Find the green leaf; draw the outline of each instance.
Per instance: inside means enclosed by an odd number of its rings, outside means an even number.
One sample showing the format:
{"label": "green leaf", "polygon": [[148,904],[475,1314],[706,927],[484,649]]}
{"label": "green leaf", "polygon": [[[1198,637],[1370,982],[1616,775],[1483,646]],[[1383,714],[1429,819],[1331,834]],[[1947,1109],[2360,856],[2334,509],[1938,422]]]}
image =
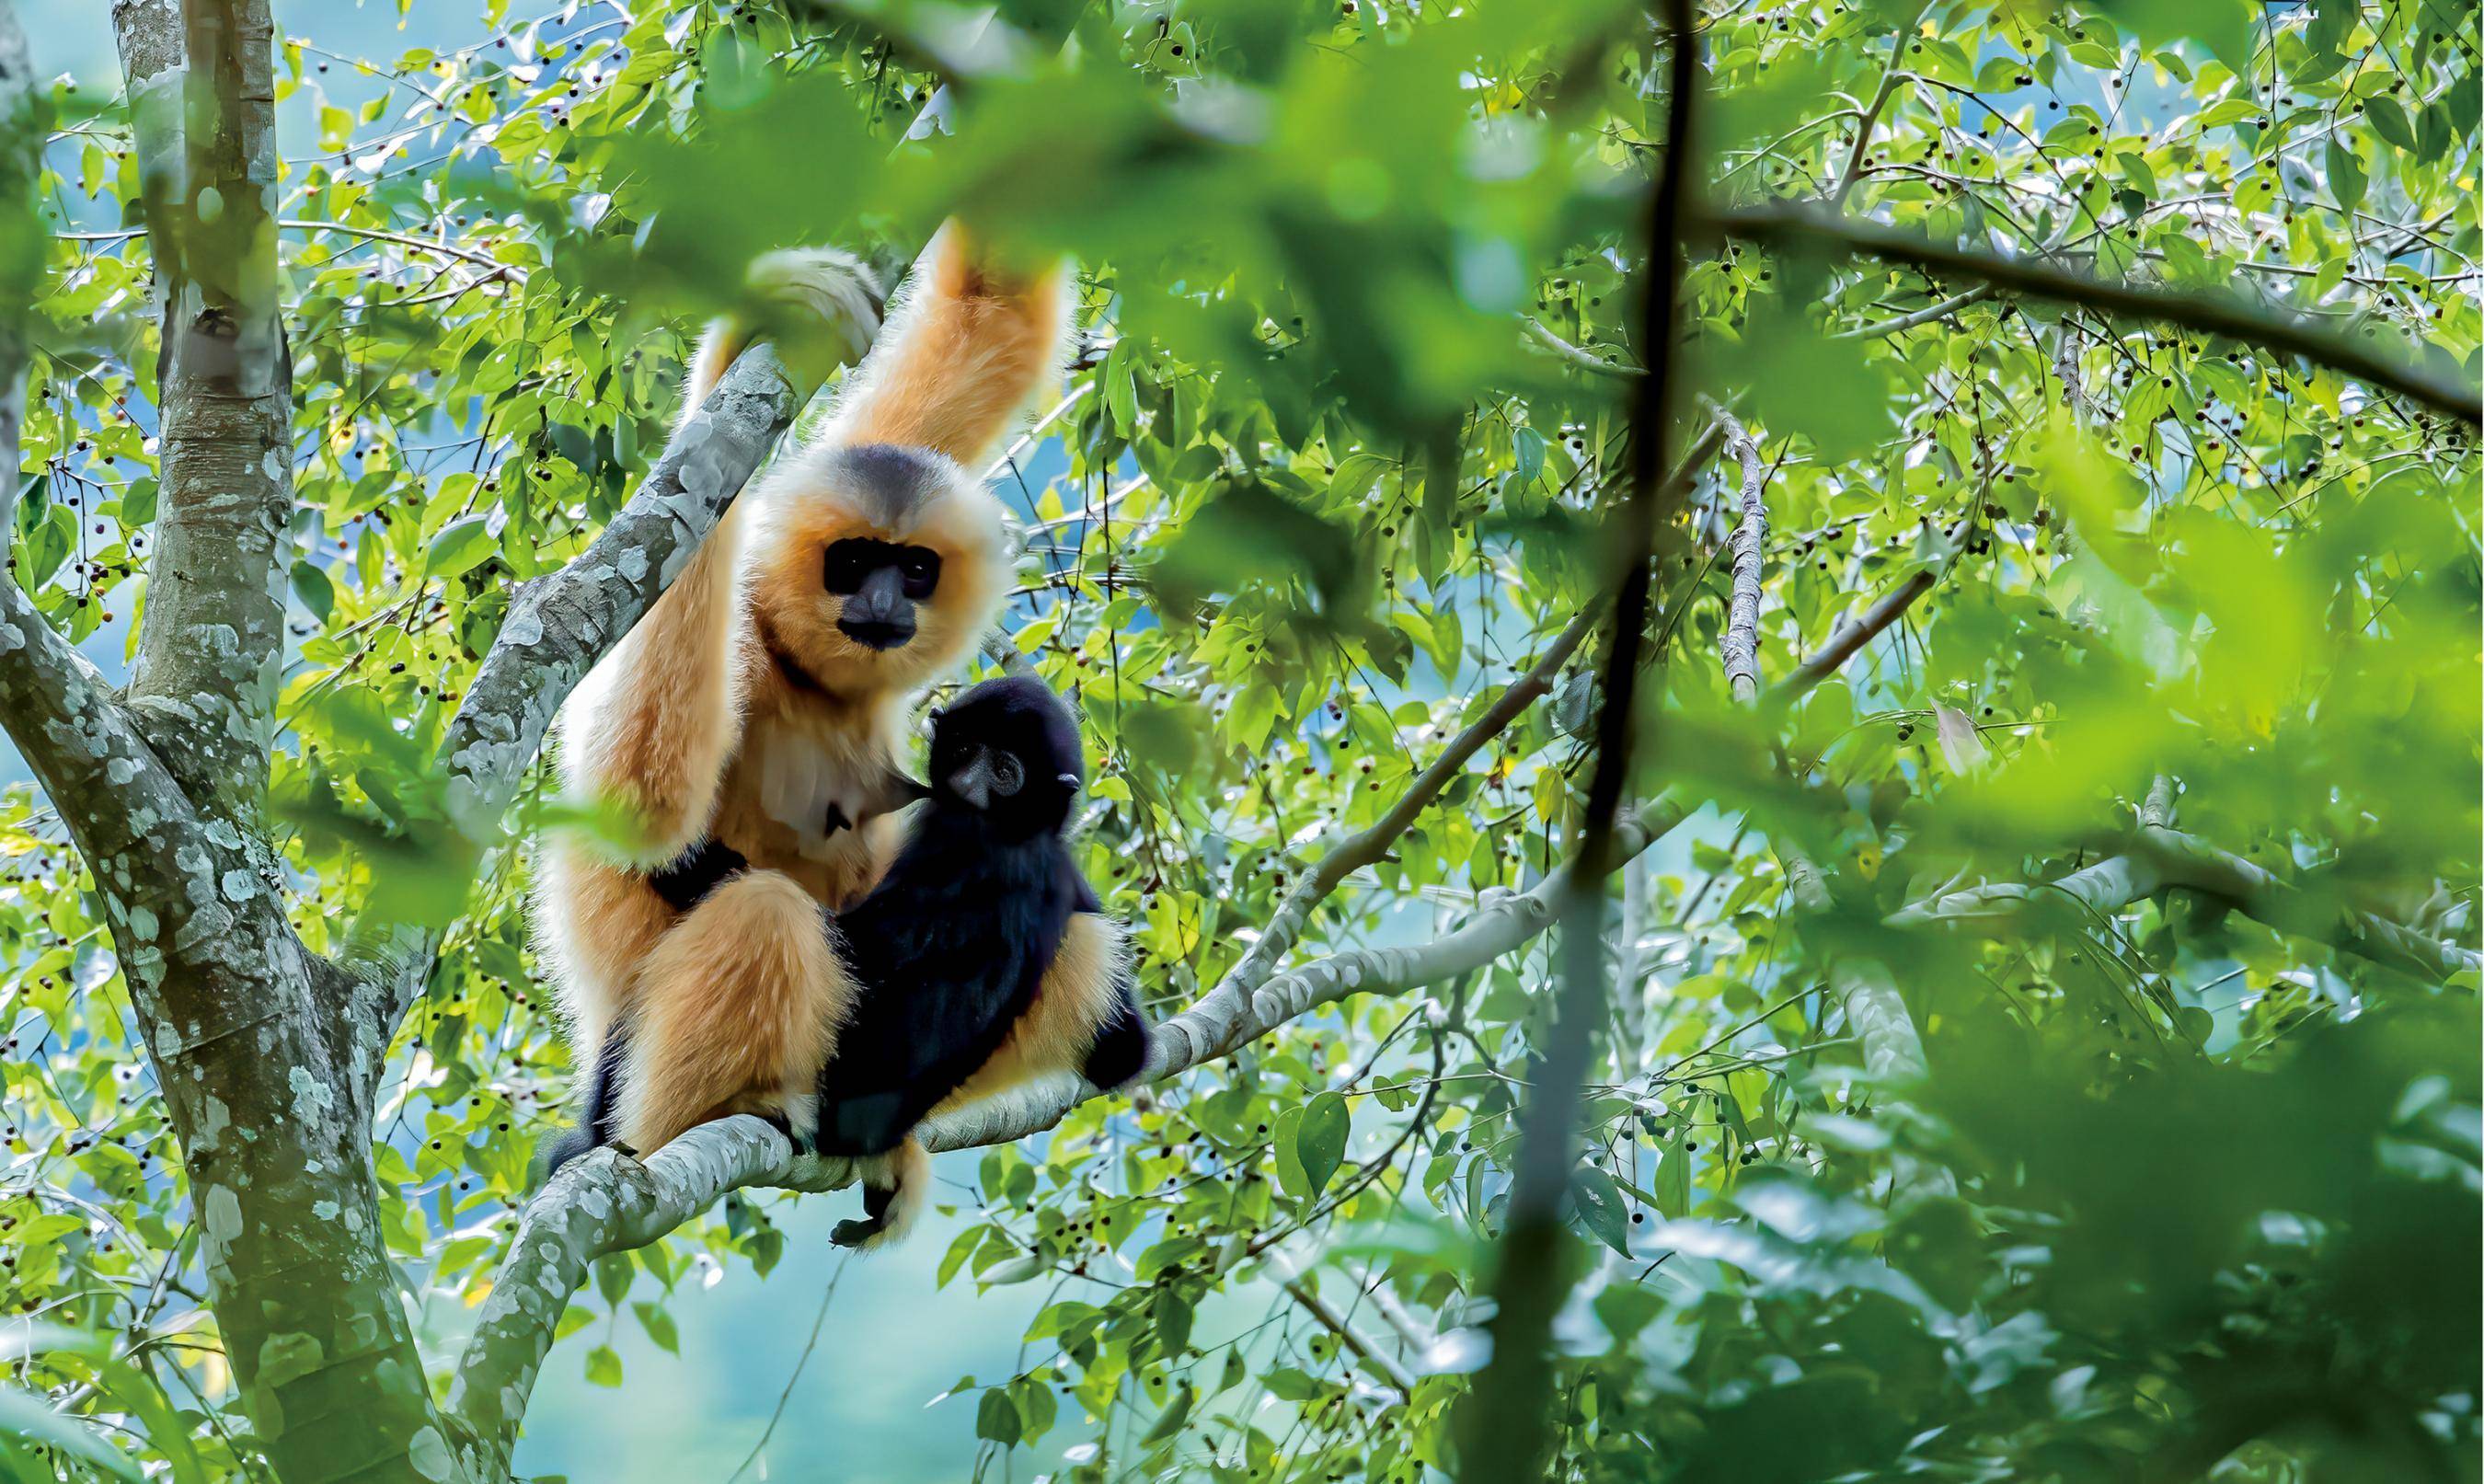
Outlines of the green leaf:
{"label": "green leaf", "polygon": [[1197,1398],[1196,1389],[1189,1383],[1185,1382],[1177,1388],[1141,1441],[1142,1448],[1150,1448],[1170,1441],[1178,1435],[1188,1418]]}
{"label": "green leaf", "polygon": [[1592,1164],[1581,1163],[1574,1173],[1570,1190],[1572,1212],[1592,1235],[1625,1257],[1631,1255],[1629,1240],[1629,1201],[1609,1174]]}
{"label": "green leaf", "polygon": [[2326,143],[2325,151],[2327,180],[2336,204],[2341,211],[2351,211],[2363,201],[2367,180],[2359,158],[2339,133],[2333,133]]}
{"label": "green leaf", "polygon": [[1351,1128],[1350,1114],[1343,1098],[1332,1091],[1316,1095],[1303,1112],[1292,1137],[1293,1157],[1302,1170],[1306,1197],[1317,1197],[1339,1167]]}
{"label": "green leaf", "polygon": [[1161,1288],[1156,1293],[1150,1307],[1150,1317],[1155,1329],[1158,1354],[1169,1360],[1177,1358],[1188,1348],[1195,1311],[1191,1303],[1172,1288]]}
{"label": "green leaf", "polygon": [[1126,338],[1118,342],[1109,354],[1101,376],[1107,405],[1116,430],[1126,437],[1137,427],[1135,372],[1131,364],[1130,341]]}
{"label": "green leaf", "polygon": [[333,583],[323,570],[306,561],[297,561],[290,568],[290,584],[295,595],[317,621],[324,624],[334,615],[335,592]]}
{"label": "green leaf", "polygon": [[670,1313],[657,1303],[637,1300],[632,1304],[633,1312],[655,1344],[668,1354],[679,1355],[678,1330]]}
{"label": "green leaf", "polygon": [[1008,1285],[1025,1282],[1040,1276],[1046,1271],[1046,1264],[1039,1255],[1028,1254],[1003,1261],[976,1275],[976,1281],[986,1287]]}
{"label": "green leaf", "polygon": [[130,1484],[143,1484],[144,1473],[125,1456],[81,1420],[55,1411],[36,1397],[14,1388],[0,1388],[0,1430],[61,1450]]}
{"label": "green leaf", "polygon": [[623,1377],[622,1362],[616,1350],[608,1345],[598,1345],[589,1352],[584,1361],[584,1378],[591,1384],[602,1388],[616,1389],[621,1385]]}
{"label": "green leaf", "polygon": [[2412,152],[2416,147],[2415,130],[2406,113],[2395,99],[2386,94],[2376,94],[2364,100],[2364,116],[2375,133],[2394,147]]}
{"label": "green leaf", "polygon": [[1009,1447],[1017,1444],[1022,1436],[1022,1423],[1017,1408],[1004,1388],[992,1388],[985,1391],[978,1407],[975,1436]]}
{"label": "green leaf", "polygon": [[446,579],[459,576],[489,558],[495,552],[495,541],[488,528],[488,516],[476,515],[457,520],[443,527],[427,546],[424,570],[431,578]]}

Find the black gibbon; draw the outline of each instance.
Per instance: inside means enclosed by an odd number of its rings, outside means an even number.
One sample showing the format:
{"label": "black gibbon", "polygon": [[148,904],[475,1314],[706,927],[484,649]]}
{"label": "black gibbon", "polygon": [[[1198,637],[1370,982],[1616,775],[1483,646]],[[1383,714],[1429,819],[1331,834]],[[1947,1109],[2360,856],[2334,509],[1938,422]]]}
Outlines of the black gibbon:
{"label": "black gibbon", "polygon": [[[926,249],[874,350],[850,375],[824,431],[743,494],[640,622],[594,667],[565,707],[558,732],[560,772],[570,794],[624,811],[644,832],[634,850],[576,831],[554,835],[538,859],[535,922],[580,1066],[591,1066],[588,1124],[551,1150],[554,1165],[601,1141],[649,1153],[697,1122],[742,1111],[805,1127],[817,1070],[830,1056],[853,991],[823,931],[824,914],[858,901],[880,877],[898,844],[892,810],[909,798],[898,762],[914,698],[967,658],[992,621],[1012,580],[1012,548],[1002,508],[977,476],[1029,399],[1057,375],[1066,310],[1061,270],[1020,276],[989,264],[954,222]],[[779,292],[869,335],[868,278],[843,255],[809,253],[763,263]],[[738,337],[713,331],[694,363],[686,401],[694,408],[732,359]]]}
{"label": "black gibbon", "polygon": [[1073,861],[1064,834],[1084,774],[1076,724],[1066,707],[1039,681],[1013,676],[978,684],[933,718],[928,800],[909,817],[907,840],[878,888],[836,921],[843,959],[861,993],[820,1077],[815,1146],[824,1155],[895,1156],[865,1177],[865,1220],[840,1223],[832,1238],[843,1246],[867,1246],[897,1238],[911,1224],[928,1188],[927,1161],[913,1129],[933,1112],[988,1097],[1044,1073],[1076,1070],[1100,1089],[1119,1087],[1144,1070],[1149,1037],[1131,987],[1121,935]]}

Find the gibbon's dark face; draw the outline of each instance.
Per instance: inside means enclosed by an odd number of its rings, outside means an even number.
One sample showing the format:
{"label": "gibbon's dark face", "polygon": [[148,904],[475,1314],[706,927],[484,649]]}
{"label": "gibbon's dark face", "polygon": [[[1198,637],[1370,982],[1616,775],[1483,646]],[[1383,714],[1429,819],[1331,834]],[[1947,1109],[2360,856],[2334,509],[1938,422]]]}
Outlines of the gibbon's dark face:
{"label": "gibbon's dark face", "polygon": [[746,541],[744,558],[762,640],[790,677],[845,696],[911,688],[955,665],[988,626],[1011,580],[1011,559],[1006,520],[996,499],[950,461],[924,449],[865,445],[816,448],[770,477],[761,525]]}
{"label": "gibbon's dark face", "polygon": [[1002,836],[1018,840],[1061,831],[1084,776],[1076,723],[1066,705],[1038,680],[1014,676],[989,680],[970,688],[934,717],[929,769],[935,807],[969,810],[984,817]]}
{"label": "gibbon's dark face", "polygon": [[850,537],[830,543],[824,555],[823,585],[827,592],[844,599],[834,624],[849,638],[874,651],[893,649],[910,642],[917,633],[916,607],[930,600],[936,590],[941,567],[940,553],[927,547],[888,542],[870,537]]}

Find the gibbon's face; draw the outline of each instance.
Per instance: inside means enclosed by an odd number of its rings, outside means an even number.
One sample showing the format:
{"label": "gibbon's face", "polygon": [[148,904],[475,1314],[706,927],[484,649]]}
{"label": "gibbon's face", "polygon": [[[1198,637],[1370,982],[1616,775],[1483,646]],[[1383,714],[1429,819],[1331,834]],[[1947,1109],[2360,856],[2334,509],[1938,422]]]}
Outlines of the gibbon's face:
{"label": "gibbon's face", "polygon": [[777,664],[796,680],[843,695],[914,688],[957,664],[992,621],[1009,579],[1007,526],[997,501],[948,459],[925,449],[871,445],[817,451],[771,479],[746,555],[761,634]]}
{"label": "gibbon's face", "polygon": [[980,683],[934,715],[928,771],[935,807],[967,809],[984,816],[1002,836],[1020,839],[1058,832],[1065,826],[1084,773],[1076,721],[1064,702],[1032,677],[1010,676]]}

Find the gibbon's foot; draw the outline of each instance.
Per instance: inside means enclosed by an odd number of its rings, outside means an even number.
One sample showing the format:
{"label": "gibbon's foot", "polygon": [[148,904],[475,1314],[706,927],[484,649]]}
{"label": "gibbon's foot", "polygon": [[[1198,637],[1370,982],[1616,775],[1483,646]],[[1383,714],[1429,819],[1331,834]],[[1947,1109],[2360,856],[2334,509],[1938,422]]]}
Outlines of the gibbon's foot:
{"label": "gibbon's foot", "polygon": [[864,1219],[841,1221],[831,1232],[831,1242],[841,1247],[855,1248],[867,1246],[890,1229],[892,1209],[898,1191],[894,1188],[882,1188],[867,1184],[863,1188]]}
{"label": "gibbon's foot", "polygon": [[1125,1003],[1118,1008],[1112,1019],[1100,1030],[1082,1069],[1083,1075],[1100,1091],[1119,1090],[1138,1078],[1145,1069],[1150,1044],[1148,1028],[1137,1012]]}
{"label": "gibbon's foot", "polygon": [[[533,1183],[535,1189],[545,1186],[568,1165],[598,1147],[588,1130],[582,1127],[563,1130],[548,1141],[540,1157],[541,1174]],[[629,1145],[614,1141],[599,1147],[611,1148],[619,1158],[638,1162],[640,1158],[637,1151]]]}
{"label": "gibbon's foot", "polygon": [[593,1147],[592,1137],[584,1127],[565,1129],[551,1138],[543,1147],[541,1177],[535,1182],[538,1188],[558,1174],[563,1168],[578,1157],[590,1151]]}

